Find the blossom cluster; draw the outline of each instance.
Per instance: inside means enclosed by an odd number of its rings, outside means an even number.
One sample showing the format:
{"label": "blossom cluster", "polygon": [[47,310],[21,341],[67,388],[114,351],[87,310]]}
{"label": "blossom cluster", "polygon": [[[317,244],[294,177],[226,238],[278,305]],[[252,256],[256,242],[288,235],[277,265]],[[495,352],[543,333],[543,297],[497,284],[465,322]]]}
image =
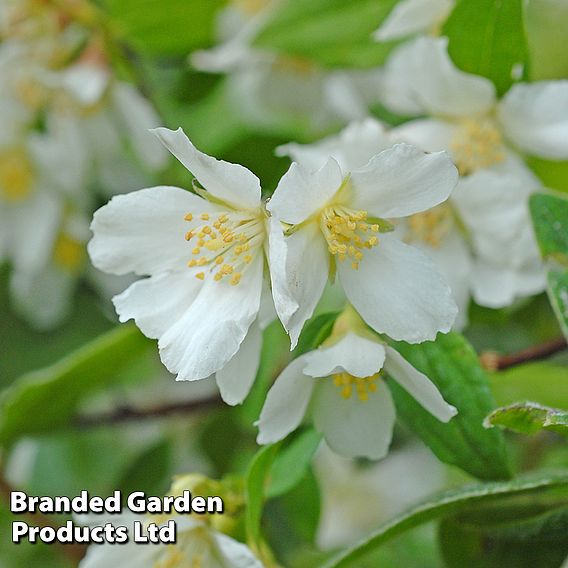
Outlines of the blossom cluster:
{"label": "blossom cluster", "polygon": [[30,0],[3,0],[0,4],[0,115],[3,123],[0,138],[0,260],[11,263],[10,288],[14,303],[22,315],[37,327],[48,328],[58,324],[69,310],[69,298],[79,275],[90,271],[86,262],[85,246],[89,236],[89,218],[101,197],[133,189],[147,182],[151,173],[164,166],[167,156],[148,134],[146,129],[158,125],[159,119],[151,106],[132,85],[117,79],[112,68],[105,37],[96,9],[88,2],[53,3]]}

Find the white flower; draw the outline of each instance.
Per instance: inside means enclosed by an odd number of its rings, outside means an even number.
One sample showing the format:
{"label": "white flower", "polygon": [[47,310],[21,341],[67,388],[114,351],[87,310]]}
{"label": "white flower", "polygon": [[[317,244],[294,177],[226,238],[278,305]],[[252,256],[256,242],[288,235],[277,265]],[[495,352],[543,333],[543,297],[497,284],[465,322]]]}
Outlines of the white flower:
{"label": "white flower", "polygon": [[[448,202],[445,202],[434,208],[398,221],[396,225],[396,234],[404,241],[422,250],[434,260],[449,284],[460,311],[453,326],[459,330],[465,325],[470,297],[470,283],[472,263],[471,253],[460,231],[452,209]],[[337,135],[331,136],[313,144],[302,145],[293,143],[278,147],[276,154],[289,156],[294,160],[314,171],[322,166],[330,156],[337,160],[344,172],[364,166],[374,155],[391,146],[392,140],[390,134],[381,123],[373,119],[369,118],[359,122],[353,122]]]}
{"label": "white flower", "polygon": [[[111,544],[94,544],[89,547],[86,556],[79,564],[79,568],[106,568],[110,567],[127,568],[184,568],[188,567],[211,568],[262,568],[263,564],[258,560],[247,546],[222,533],[215,530],[204,522],[186,517],[177,516],[172,518],[177,528],[177,540],[175,544],[141,544],[133,542],[132,538],[126,543],[121,545]],[[132,527],[133,520],[123,518],[111,520],[114,525],[121,524]],[[165,526],[167,522],[155,521],[161,526]],[[98,522],[93,526],[104,525],[104,522]],[[144,518],[140,522],[146,522],[149,518]]]}
{"label": "white flower", "polygon": [[436,34],[454,7],[455,0],[401,0],[395,6],[373,36],[379,41],[388,41],[400,39],[415,34]]}
{"label": "white flower", "polygon": [[242,166],[217,160],[198,151],[180,129],[176,131],[160,128],[154,132],[165,146],[191,171],[202,188],[195,187],[199,195],[173,187],[154,187],[115,197],[95,214],[92,226],[94,237],[89,245],[89,252],[94,265],[104,271],[116,274],[134,273],[151,277],[137,281],[113,300],[121,321],[133,318],[146,336],[159,339],[160,356],[168,369],[177,374],[178,380],[193,380],[205,378],[215,373],[224,400],[233,405],[245,399],[256,374],[261,346],[261,328],[266,322],[261,311],[261,295],[267,297],[265,275],[266,216],[261,200],[260,182],[254,174]]}
{"label": "white flower", "polygon": [[452,203],[471,235],[475,266],[472,275],[473,294],[477,302],[488,307],[501,307],[511,304],[515,298],[543,291],[545,284],[544,272],[533,236],[527,202],[528,195],[540,188],[540,182],[524,164],[517,149],[543,158],[558,159],[568,158],[568,80],[514,85],[501,101],[496,100],[494,85],[485,78],[464,73],[454,66],[446,51],[447,39],[420,38],[396,50],[387,64],[385,78],[385,101],[394,110],[403,114],[429,114],[434,117],[407,122],[393,131],[395,139],[417,145],[425,151],[449,150],[463,178],[452,196]]}
{"label": "white flower", "polygon": [[[371,327],[394,338],[414,343],[434,339],[438,331],[448,332],[455,318],[457,309],[451,297],[450,289],[431,261],[418,250],[403,243],[394,235],[381,232],[385,219],[405,217],[434,207],[447,199],[457,180],[457,171],[445,153],[425,154],[408,145],[400,144],[373,156],[366,165],[349,171],[343,170],[332,157],[316,172],[294,162],[281,180],[267,207],[273,215],[271,247],[271,274],[276,310],[294,345],[306,320],[311,316],[331,272],[336,271],[348,299]],[[283,239],[278,220],[288,225]]]}
{"label": "white flower", "polygon": [[383,369],[436,418],[444,422],[449,421],[457,412],[454,407],[446,403],[437,389],[426,376],[415,369],[393,348],[349,331],[336,343],[302,355],[290,363],[277,379],[268,394],[258,422],[259,432],[257,440],[260,444],[272,443],[282,439],[300,425],[311,403],[314,423],[317,430],[322,432],[328,445],[337,453],[349,457],[367,457],[371,459],[378,459],[386,455],[391,441],[395,417],[395,409],[390,392],[381,373]]}

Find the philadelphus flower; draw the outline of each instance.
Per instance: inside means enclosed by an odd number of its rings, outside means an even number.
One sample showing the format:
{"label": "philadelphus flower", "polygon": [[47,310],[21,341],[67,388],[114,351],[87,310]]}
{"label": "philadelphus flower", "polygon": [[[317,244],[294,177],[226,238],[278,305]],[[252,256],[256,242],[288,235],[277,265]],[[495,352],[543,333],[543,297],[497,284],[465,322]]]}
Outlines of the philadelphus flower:
{"label": "philadelphus flower", "polygon": [[[316,171],[295,162],[280,181],[267,207],[273,216],[272,234],[281,233],[280,220],[285,224],[285,238],[271,239],[271,268],[274,300],[277,313],[290,335],[294,347],[305,322],[312,314],[329,276],[336,272],[349,301],[372,328],[393,338],[415,343],[434,339],[438,331],[447,332],[453,324],[457,310],[448,286],[432,262],[418,250],[405,244],[393,234],[386,233],[393,227],[386,219],[396,219],[422,212],[445,201],[457,182],[457,171],[445,153],[426,154],[407,144],[398,144],[373,156],[365,165],[344,170],[332,156]],[[378,151],[383,144],[380,139],[376,146]]]}
{"label": "philadelphus flower", "polygon": [[268,394],[258,422],[259,432],[257,440],[260,444],[272,443],[282,439],[299,426],[311,403],[314,427],[323,434],[327,443],[334,452],[349,457],[363,457],[378,459],[386,455],[391,441],[395,418],[395,407],[383,375],[384,371],[396,381],[426,409],[440,421],[448,422],[458,411],[446,402],[430,380],[414,368],[394,349],[370,335],[361,335],[349,329],[338,337],[333,336],[318,349],[302,355],[291,362],[276,380]]}
{"label": "philadelphus flower", "polygon": [[116,274],[134,273],[151,277],[137,281],[113,300],[121,321],[134,319],[144,334],[157,339],[163,364],[181,380],[193,380],[205,378],[215,373],[224,400],[231,404],[240,403],[245,398],[256,375],[261,347],[261,326],[267,323],[259,315],[265,280],[266,215],[261,200],[260,181],[254,174],[242,166],[214,159],[197,150],[182,131],[160,128],[153,131],[161,141],[195,177],[200,186],[195,188],[198,195],[175,187],[154,187],[115,197],[95,214],[92,225],[94,236],[89,245],[89,252],[94,265],[104,271]]}
{"label": "philadelphus flower", "polygon": [[[228,510],[232,496],[224,496],[224,506],[227,511],[222,514],[209,514],[192,517],[188,515],[177,515],[169,517],[165,514],[155,517],[149,515],[140,519],[125,517],[120,518],[120,524],[132,525],[134,520],[152,522],[164,527],[171,519],[176,523],[177,539],[174,544],[139,544],[131,540],[120,546],[109,544],[95,544],[90,546],[85,557],[79,564],[79,568],[106,568],[110,567],[131,568],[262,568],[263,565],[246,545],[225,534],[228,524],[230,528],[232,514]],[[174,482],[170,495],[181,495],[185,488],[195,494],[204,495],[204,491],[198,491],[195,487],[216,484],[199,475],[188,475],[180,478]],[[90,524],[97,526],[110,521],[109,519],[103,521],[89,517]],[[117,524],[116,519],[112,519],[113,524]],[[217,489],[215,494],[222,492]]]}
{"label": "philadelphus flower", "polygon": [[332,72],[325,70],[309,59],[294,55],[288,55],[254,46],[253,42],[270,20],[278,8],[279,0],[234,0],[219,14],[219,45],[206,51],[197,51],[191,55],[191,64],[201,71],[227,74],[229,92],[241,110],[245,112],[248,119],[258,123],[274,125],[287,124],[291,121],[309,122],[314,128],[323,128],[340,120],[348,120],[367,116],[369,100],[376,99],[375,93],[378,87],[378,77],[375,71],[338,70]]}
{"label": "philadelphus flower", "polygon": [[[462,328],[465,323],[470,296],[470,286],[472,259],[466,242],[459,229],[459,225],[449,200],[432,209],[396,221],[395,233],[401,240],[420,249],[435,261],[450,286],[454,299],[460,309],[453,327]],[[276,150],[278,155],[287,155],[295,161],[315,171],[324,165],[330,155],[338,161],[344,173],[363,166],[375,155],[392,144],[390,134],[378,120],[369,118],[363,121],[353,122],[337,135],[331,136],[313,144],[302,145],[293,143],[281,146]]]}
{"label": "philadelphus flower", "polygon": [[472,245],[476,258],[473,273],[473,294],[478,303],[491,307],[501,307],[511,304],[516,297],[539,292],[545,287],[544,273],[532,231],[527,201],[528,195],[540,188],[540,182],[524,164],[518,150],[549,159],[565,159],[568,155],[568,81],[556,81],[514,85],[501,101],[496,102],[494,85],[485,78],[460,72],[453,64],[446,51],[447,39],[420,38],[397,50],[386,65],[384,98],[392,109],[403,114],[429,114],[435,117],[410,121],[392,132],[396,139],[414,144],[427,151],[448,150],[464,178],[452,196],[452,202],[472,237]]}
{"label": "philadelphus flower", "polygon": [[401,0],[395,6],[373,36],[379,41],[388,41],[400,39],[415,34],[436,35],[454,7],[455,0]]}

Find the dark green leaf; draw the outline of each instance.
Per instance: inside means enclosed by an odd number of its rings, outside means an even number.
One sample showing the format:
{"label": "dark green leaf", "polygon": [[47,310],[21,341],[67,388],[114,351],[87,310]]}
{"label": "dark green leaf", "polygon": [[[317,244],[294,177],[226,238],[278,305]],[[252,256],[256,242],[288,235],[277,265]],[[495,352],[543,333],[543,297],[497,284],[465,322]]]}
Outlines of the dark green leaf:
{"label": "dark green leaf", "polygon": [[267,491],[267,496],[270,498],[278,497],[286,493],[296,486],[303,478],[306,474],[310,466],[312,458],[320,443],[322,434],[312,429],[303,432],[293,439],[289,445],[280,451],[272,466],[270,474],[270,484]]}
{"label": "dark green leaf", "polygon": [[543,406],[536,403],[528,402],[524,403],[517,403],[506,407],[502,407],[495,410],[487,417],[484,423],[486,427],[500,426],[518,433],[525,434],[533,434],[543,430],[547,430],[554,431],[568,435],[568,412],[561,410]]}
{"label": "dark green leaf", "polygon": [[522,0],[459,0],[443,28],[443,32],[449,39],[449,53],[456,65],[464,71],[483,76],[493,81],[499,94],[506,93],[513,81],[512,77],[515,66],[527,64],[526,45],[522,14]]}
{"label": "dark green leaf", "polygon": [[495,510],[516,509],[528,507],[532,509],[547,503],[549,504],[547,510],[554,509],[568,505],[568,474],[552,474],[517,479],[505,482],[494,482],[463,487],[434,496],[429,500],[413,508],[382,526],[368,537],[341,554],[326,565],[325,568],[337,568],[351,566],[356,566],[355,562],[392,538],[412,528],[432,520],[485,504],[491,504]]}
{"label": "dark green leaf", "polygon": [[0,444],[10,444],[21,436],[45,433],[68,428],[79,404],[89,395],[115,384],[121,377],[131,379],[129,375],[124,376],[119,373],[123,368],[138,362],[144,355],[153,354],[153,344],[140,333],[134,325],[126,325],[114,329],[67,356],[52,366],[24,375],[4,392],[0,416]]}
{"label": "dark green leaf", "polygon": [[282,3],[273,16],[257,37],[255,43],[259,47],[263,47],[282,53],[306,58],[327,66],[364,67],[371,67],[379,65],[384,62],[393,44],[376,43],[371,36],[395,4],[397,0],[352,0],[348,3],[343,0],[290,0]]}
{"label": "dark green leaf", "polygon": [[440,526],[440,541],[445,564],[450,568],[530,568],[541,566],[558,568],[565,560],[568,547],[568,509],[566,499],[558,499],[557,503],[539,499],[510,504],[497,503],[493,505],[476,507],[443,520]]}
{"label": "dark green leaf", "polygon": [[438,388],[446,400],[458,409],[458,414],[448,423],[441,423],[429,413],[411,396],[393,380],[388,381],[396,403],[398,415],[432,450],[440,460],[452,464],[481,479],[508,479],[511,474],[503,436],[500,431],[483,428],[483,420],[496,406],[490,391],[487,375],[481,367],[476,354],[467,341],[458,332],[445,335],[439,334],[436,341],[413,345],[397,342],[396,347],[413,366],[428,376]]}
{"label": "dark green leaf", "polygon": [[545,259],[552,258],[560,262],[568,264],[568,199],[554,194],[533,194],[530,199],[530,208],[534,227],[537,239],[542,255]]}
{"label": "dark green leaf", "polygon": [[318,347],[331,333],[334,324],[340,312],[328,312],[311,318],[306,324],[299,339],[298,343],[293,352],[293,356],[297,357]]}

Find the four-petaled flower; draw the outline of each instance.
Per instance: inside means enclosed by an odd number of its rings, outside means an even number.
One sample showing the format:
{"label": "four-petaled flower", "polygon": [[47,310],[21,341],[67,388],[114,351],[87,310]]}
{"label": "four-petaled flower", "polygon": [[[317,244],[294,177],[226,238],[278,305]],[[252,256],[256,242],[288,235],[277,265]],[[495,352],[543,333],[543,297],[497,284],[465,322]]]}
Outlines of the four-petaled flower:
{"label": "four-petaled flower", "polygon": [[[429,209],[445,201],[457,183],[458,172],[444,152],[426,154],[407,144],[398,144],[373,156],[365,166],[344,172],[335,159],[331,158],[316,172],[294,162],[280,182],[267,207],[272,216],[270,252],[273,293],[276,310],[284,326],[289,333],[294,347],[305,322],[313,313],[330,274],[337,273],[349,301],[372,328],[395,339],[415,343],[434,339],[439,331],[446,332],[452,327],[457,311],[449,287],[432,262],[418,250],[401,242],[396,236],[386,233],[393,227],[385,220],[406,217]],[[278,221],[285,223],[285,237],[279,237],[281,230]]]}
{"label": "four-petaled flower", "polygon": [[160,356],[168,369],[177,374],[178,380],[198,380],[215,374],[223,399],[230,404],[240,403],[247,395],[258,368],[261,343],[261,327],[267,323],[260,305],[269,304],[265,284],[266,215],[261,200],[260,182],[254,174],[242,166],[217,160],[198,151],[181,130],[173,131],[162,128],[153,131],[162,142],[197,179],[196,194],[176,187],[154,187],[115,197],[95,214],[92,226],[94,237],[88,247],[94,265],[107,272],[121,274],[132,273],[150,276],[136,282],[113,300],[121,321],[134,320],[146,336],[159,339]]}
{"label": "four-petaled flower", "polygon": [[458,411],[446,402],[432,382],[408,363],[395,349],[376,340],[348,331],[338,341],[302,355],[290,363],[276,380],[268,394],[258,422],[259,432],[257,440],[260,444],[273,443],[283,438],[299,426],[311,404],[315,429],[322,432],[328,445],[337,453],[350,457],[382,458],[388,452],[395,420],[395,407],[383,375],[384,370],[434,416],[444,422],[449,421]]}

